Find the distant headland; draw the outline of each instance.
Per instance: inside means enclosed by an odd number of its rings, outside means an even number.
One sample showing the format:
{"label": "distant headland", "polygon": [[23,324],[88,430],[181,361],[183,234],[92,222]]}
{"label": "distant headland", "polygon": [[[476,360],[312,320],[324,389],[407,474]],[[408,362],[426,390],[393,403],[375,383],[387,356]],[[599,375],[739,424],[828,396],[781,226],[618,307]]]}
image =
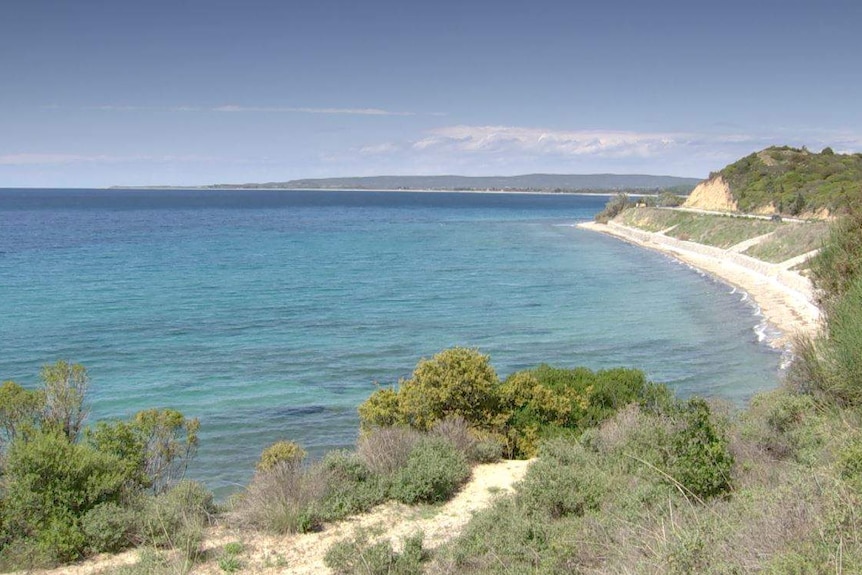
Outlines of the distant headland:
{"label": "distant headland", "polygon": [[307,189],[334,190],[376,190],[493,191],[574,193],[621,191],[671,191],[686,195],[700,182],[701,178],[635,174],[526,174],[511,176],[462,176],[458,175],[412,176],[384,175],[384,176],[301,179],[277,182],[251,183],[225,183],[194,186],[112,186],[112,188],[135,189]]}

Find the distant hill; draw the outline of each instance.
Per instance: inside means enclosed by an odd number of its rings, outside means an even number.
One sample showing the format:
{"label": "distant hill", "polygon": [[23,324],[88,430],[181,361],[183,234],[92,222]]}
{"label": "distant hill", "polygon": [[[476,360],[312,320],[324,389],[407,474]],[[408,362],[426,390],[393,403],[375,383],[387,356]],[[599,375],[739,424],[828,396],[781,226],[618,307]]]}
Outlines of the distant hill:
{"label": "distant hill", "polygon": [[628,174],[586,174],[580,175],[531,174],[512,176],[474,177],[452,175],[440,176],[388,176],[303,179],[278,182],[235,184],[218,184],[201,187],[212,189],[260,188],[283,189],[343,189],[366,190],[376,189],[395,190],[448,190],[457,191],[466,190],[548,191],[571,192],[577,191],[658,190],[671,189],[680,193],[688,193],[701,180],[694,178]]}
{"label": "distant hill", "polygon": [[862,154],[835,154],[829,147],[819,153],[788,147],[770,147],[745,157],[714,173],[694,190],[686,203],[687,206],[732,211],[767,213],[822,215],[844,211],[850,204],[862,202]]}

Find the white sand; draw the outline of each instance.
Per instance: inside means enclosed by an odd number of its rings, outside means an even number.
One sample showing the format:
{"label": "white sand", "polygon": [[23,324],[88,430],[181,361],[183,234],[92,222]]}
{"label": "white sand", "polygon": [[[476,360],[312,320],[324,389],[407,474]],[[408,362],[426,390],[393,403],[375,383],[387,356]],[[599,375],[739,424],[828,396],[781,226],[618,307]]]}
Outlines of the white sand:
{"label": "white sand", "polygon": [[782,336],[770,342],[774,347],[785,348],[792,336],[798,333],[813,335],[820,330],[820,313],[814,301],[814,291],[808,279],[789,270],[790,262],[786,264],[771,264],[738,254],[731,248],[724,250],[669,238],[659,233],[650,233],[615,224],[608,225],[590,222],[578,224],[579,228],[605,233],[642,247],[659,251],[723,280],[747,292],[757,305],[768,322],[781,332]]}

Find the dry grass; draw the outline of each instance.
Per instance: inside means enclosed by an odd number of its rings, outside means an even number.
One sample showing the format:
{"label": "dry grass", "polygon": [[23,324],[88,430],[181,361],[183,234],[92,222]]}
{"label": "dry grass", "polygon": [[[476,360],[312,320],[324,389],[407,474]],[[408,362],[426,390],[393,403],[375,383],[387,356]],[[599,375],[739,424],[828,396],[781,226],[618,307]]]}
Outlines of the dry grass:
{"label": "dry grass", "polygon": [[376,428],[362,434],[358,440],[357,451],[360,458],[373,473],[383,476],[390,476],[405,466],[413,448],[422,436],[421,432],[405,427],[390,427]]}

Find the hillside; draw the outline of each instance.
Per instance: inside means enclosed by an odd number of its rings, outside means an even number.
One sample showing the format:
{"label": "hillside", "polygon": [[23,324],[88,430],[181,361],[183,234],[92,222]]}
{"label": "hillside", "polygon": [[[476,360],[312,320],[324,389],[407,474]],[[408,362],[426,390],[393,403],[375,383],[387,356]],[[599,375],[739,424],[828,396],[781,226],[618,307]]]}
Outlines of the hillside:
{"label": "hillside", "polygon": [[279,182],[232,184],[216,184],[202,187],[214,189],[227,188],[316,189],[389,190],[491,190],[534,191],[596,191],[619,190],[657,190],[672,189],[681,193],[687,193],[700,181],[695,178],[630,174],[528,174],[527,175],[478,177],[451,175],[431,176],[385,176],[302,179]]}
{"label": "hillside", "polygon": [[862,154],[835,154],[829,147],[818,153],[784,146],[767,148],[747,156],[710,175],[709,179],[697,186],[685,206],[705,209],[793,215],[826,215],[846,211],[849,206],[862,200]]}

